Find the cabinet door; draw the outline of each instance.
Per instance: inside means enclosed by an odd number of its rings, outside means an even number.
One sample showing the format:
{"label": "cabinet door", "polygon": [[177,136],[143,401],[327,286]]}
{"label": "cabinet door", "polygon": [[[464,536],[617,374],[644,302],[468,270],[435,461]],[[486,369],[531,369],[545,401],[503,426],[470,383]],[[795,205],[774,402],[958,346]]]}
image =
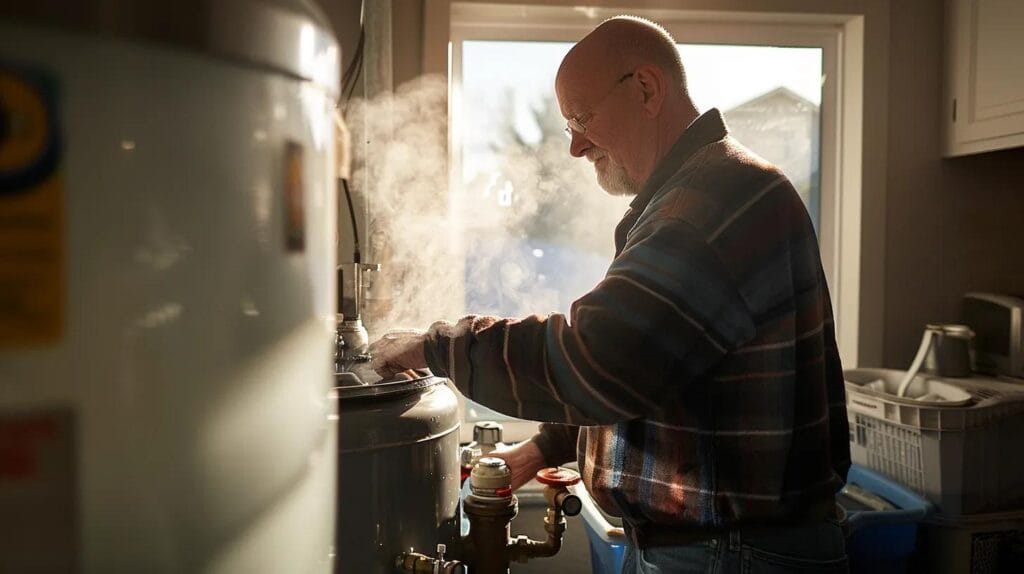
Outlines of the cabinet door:
{"label": "cabinet door", "polygon": [[947,44],[946,155],[959,155],[1013,147],[1024,146],[1024,0],[947,0]]}

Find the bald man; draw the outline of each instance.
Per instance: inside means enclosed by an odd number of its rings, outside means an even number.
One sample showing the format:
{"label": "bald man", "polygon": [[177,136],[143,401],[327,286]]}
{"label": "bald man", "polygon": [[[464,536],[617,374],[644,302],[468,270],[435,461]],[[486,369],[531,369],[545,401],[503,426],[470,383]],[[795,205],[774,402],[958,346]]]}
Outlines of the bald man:
{"label": "bald man", "polygon": [[784,174],[731,139],[717,109],[700,114],[688,96],[685,74],[674,41],[661,26],[637,18],[617,17],[600,24],[567,54],[556,76],[556,95],[571,136],[570,154],[592,162],[600,186],[610,194],[636,196],[615,231],[616,253],[604,280],[572,305],[570,315],[532,316],[520,319],[470,315],[454,324],[436,322],[425,335],[379,342],[371,347],[375,367],[385,377],[403,369],[425,367],[451,379],[464,396],[500,412],[546,423],[537,436],[502,454],[514,472],[515,487],[527,481],[538,469],[577,459],[587,489],[606,512],[622,517],[630,543],[624,572],[846,572],[844,537],[835,515],[834,495],[844,483],[850,460],[842,371],[835,340],[832,310],[813,226],[797,193]]}

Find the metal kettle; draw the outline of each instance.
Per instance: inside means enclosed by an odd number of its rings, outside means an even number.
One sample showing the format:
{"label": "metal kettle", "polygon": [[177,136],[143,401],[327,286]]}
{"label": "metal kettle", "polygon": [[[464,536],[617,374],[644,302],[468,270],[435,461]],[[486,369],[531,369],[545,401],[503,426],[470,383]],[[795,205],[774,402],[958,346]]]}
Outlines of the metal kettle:
{"label": "metal kettle", "polygon": [[973,342],[975,335],[973,331],[965,325],[955,324],[927,324],[926,329],[926,336],[930,334],[930,343],[922,365],[922,370],[930,374],[942,377],[969,377],[973,370]]}

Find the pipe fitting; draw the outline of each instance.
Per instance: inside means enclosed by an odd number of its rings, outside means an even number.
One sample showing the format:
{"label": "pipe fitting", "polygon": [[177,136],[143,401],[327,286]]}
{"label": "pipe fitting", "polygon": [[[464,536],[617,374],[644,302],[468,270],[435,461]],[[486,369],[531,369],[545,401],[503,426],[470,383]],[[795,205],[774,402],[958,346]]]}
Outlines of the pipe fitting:
{"label": "pipe fitting", "polygon": [[463,541],[465,557],[474,573],[487,574],[508,574],[510,562],[525,563],[531,559],[554,556],[560,551],[566,526],[565,515],[577,515],[582,507],[580,500],[566,490],[568,486],[580,482],[579,474],[566,469],[550,468],[538,472],[537,479],[545,485],[544,496],[548,503],[544,527],[547,535],[544,541],[533,540],[523,535],[511,538],[509,525],[518,513],[518,500],[511,492],[511,472],[503,460],[495,457],[483,457],[473,468],[470,478],[471,493],[464,500],[464,508],[470,522],[470,533]]}
{"label": "pipe fitting", "polygon": [[444,556],[446,549],[446,544],[437,544],[437,557],[432,557],[416,552],[411,548],[406,552],[402,553],[396,560],[396,567],[402,571],[417,574],[467,574],[466,564],[457,560],[446,560]]}

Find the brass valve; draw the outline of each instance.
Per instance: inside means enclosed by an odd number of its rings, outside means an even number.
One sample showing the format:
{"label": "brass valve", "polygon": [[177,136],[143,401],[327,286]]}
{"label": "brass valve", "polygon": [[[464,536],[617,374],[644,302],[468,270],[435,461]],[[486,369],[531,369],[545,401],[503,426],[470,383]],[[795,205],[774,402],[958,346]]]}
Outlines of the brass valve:
{"label": "brass valve", "polygon": [[437,544],[437,557],[432,557],[416,552],[411,548],[396,559],[396,567],[401,570],[415,574],[467,574],[466,566],[459,560],[445,560],[445,554],[447,549],[445,544]]}
{"label": "brass valve", "polygon": [[539,482],[545,485],[545,496],[551,509],[560,509],[565,516],[576,516],[582,511],[582,501],[576,496],[570,493],[567,488],[580,482],[581,478],[577,473],[571,470],[562,468],[547,468],[538,472],[536,477]]}
{"label": "brass valve", "polygon": [[537,472],[536,479],[545,486],[544,495],[548,503],[544,524],[544,528],[548,535],[544,542],[531,540],[524,536],[518,536],[510,553],[511,559],[520,562],[526,562],[532,558],[553,556],[560,551],[562,536],[566,528],[565,516],[576,516],[582,509],[582,501],[567,490],[568,486],[576,485],[581,479],[577,472],[563,468],[548,468]]}
{"label": "brass valve", "polygon": [[571,470],[556,468],[544,469],[537,474],[538,481],[545,485],[545,497],[548,503],[545,521],[546,541],[532,540],[525,536],[510,537],[510,524],[518,512],[518,500],[511,490],[511,471],[502,459],[485,456],[474,466],[470,477],[471,494],[465,498],[464,507],[470,522],[469,536],[463,540],[466,560],[474,574],[508,574],[510,562],[526,562],[530,559],[555,555],[561,548],[562,536],[566,528],[565,515],[577,515],[582,507],[580,499],[568,492],[567,487],[580,481],[579,475]]}
{"label": "brass valve", "polygon": [[470,474],[470,493],[464,500],[464,509],[470,523],[469,535],[461,539],[460,557],[463,561],[449,561],[444,558],[446,547],[439,543],[437,557],[432,557],[410,550],[397,558],[396,565],[399,570],[416,574],[465,574],[467,564],[472,574],[509,574],[510,562],[526,562],[530,559],[553,556],[559,552],[566,527],[565,516],[575,516],[582,510],[582,504],[579,498],[569,492],[566,488],[579,482],[580,478],[576,472],[561,468],[548,468],[537,473],[536,479],[545,485],[544,495],[548,505],[543,525],[548,536],[542,542],[523,536],[510,537],[510,523],[518,515],[518,500],[511,490],[511,471],[503,459],[484,456],[474,465]]}

